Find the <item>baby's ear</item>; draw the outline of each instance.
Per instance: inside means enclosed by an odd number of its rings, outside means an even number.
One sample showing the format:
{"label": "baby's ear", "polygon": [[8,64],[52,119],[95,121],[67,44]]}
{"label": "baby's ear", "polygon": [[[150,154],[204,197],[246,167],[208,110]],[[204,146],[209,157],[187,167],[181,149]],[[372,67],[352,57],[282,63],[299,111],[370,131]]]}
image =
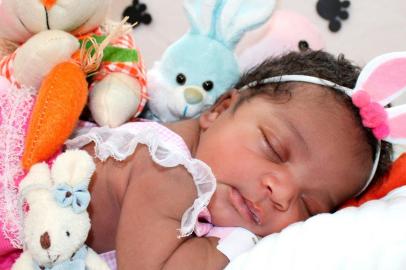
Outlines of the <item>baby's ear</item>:
{"label": "baby's ear", "polygon": [[222,95],[210,109],[202,113],[199,119],[200,125],[202,129],[207,129],[218,117],[232,106],[234,106],[238,100],[238,99],[240,95],[236,89],[234,89],[229,91]]}

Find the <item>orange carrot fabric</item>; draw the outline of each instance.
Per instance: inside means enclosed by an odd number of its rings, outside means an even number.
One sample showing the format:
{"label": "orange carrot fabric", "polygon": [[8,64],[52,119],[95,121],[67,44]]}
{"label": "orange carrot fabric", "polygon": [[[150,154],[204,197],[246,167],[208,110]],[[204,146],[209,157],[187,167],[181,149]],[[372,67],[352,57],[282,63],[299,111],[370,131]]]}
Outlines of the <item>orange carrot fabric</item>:
{"label": "orange carrot fabric", "polygon": [[71,62],[64,62],[54,67],[44,80],[39,90],[37,98],[28,127],[24,153],[22,161],[24,170],[28,170],[34,163],[44,161],[51,157],[58,151],[74,130],[80,115],[86,103],[88,94],[88,87],[85,75],[78,65]]}

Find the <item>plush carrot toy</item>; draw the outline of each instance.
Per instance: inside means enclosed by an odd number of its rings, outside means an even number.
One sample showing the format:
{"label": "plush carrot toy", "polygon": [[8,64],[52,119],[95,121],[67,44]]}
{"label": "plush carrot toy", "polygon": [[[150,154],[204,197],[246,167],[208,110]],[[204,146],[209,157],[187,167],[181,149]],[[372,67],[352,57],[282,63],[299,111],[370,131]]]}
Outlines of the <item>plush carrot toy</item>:
{"label": "plush carrot toy", "polygon": [[[110,0],[99,0],[97,8],[93,8],[91,3],[75,0],[65,3],[56,0],[28,1],[22,7],[14,0],[4,0],[0,5],[0,38],[16,43],[24,42],[14,53],[0,59],[0,76],[4,76],[17,86],[32,87],[37,92],[35,105],[27,131],[27,138],[23,160],[23,167],[27,170],[34,163],[47,159],[59,149],[72,132],[89,97],[89,106],[93,118],[99,125],[118,126],[141,112],[146,102],[145,73],[141,58],[130,34],[126,33],[132,28],[121,24],[101,27]],[[67,19],[80,11],[86,19],[83,24],[78,16],[76,23]],[[44,20],[43,29],[33,26],[35,19],[39,23]],[[86,83],[87,75],[94,73],[90,87]],[[35,30],[27,31],[28,27],[40,32],[26,40]],[[41,8],[45,13],[37,13]],[[71,23],[75,23],[76,28],[71,27]],[[26,27],[21,27],[22,21]],[[69,29],[70,33],[63,31]]]}
{"label": "plush carrot toy", "polygon": [[[76,51],[69,60],[56,65],[45,77],[40,86],[27,131],[26,141],[24,154],[22,162],[24,170],[27,170],[34,164],[48,159],[59,150],[72,133],[76,125],[80,115],[86,104],[89,92],[86,78],[87,75],[99,70],[100,65],[106,66],[110,65],[114,65],[114,61],[118,62],[122,60],[137,61],[138,54],[136,50],[131,50],[110,45],[111,42],[122,42],[118,37],[122,35],[126,28],[123,23],[118,25],[115,30],[111,32],[109,36],[105,36],[101,34],[92,34],[79,37],[80,45],[80,50]],[[100,70],[95,77],[95,81],[99,83],[105,78],[106,74],[105,68]],[[93,82],[92,87],[101,87]],[[126,110],[119,106],[118,110]],[[132,110],[137,109],[133,106]],[[134,88],[138,87],[134,84]]]}
{"label": "plush carrot toy", "polygon": [[77,64],[70,62],[64,62],[56,66],[45,78],[39,90],[37,98],[32,114],[27,133],[24,156],[22,161],[24,169],[28,169],[34,164],[40,161],[46,160],[59,150],[61,146],[68,138],[74,129],[81,113],[86,103],[88,94],[88,87],[85,74]]}

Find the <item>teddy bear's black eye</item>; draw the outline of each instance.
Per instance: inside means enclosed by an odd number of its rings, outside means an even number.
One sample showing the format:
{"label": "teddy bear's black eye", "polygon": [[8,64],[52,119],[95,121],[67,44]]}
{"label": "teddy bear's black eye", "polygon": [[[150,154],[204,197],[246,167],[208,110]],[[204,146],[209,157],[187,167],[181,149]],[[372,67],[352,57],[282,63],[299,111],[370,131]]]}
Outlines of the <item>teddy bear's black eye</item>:
{"label": "teddy bear's black eye", "polygon": [[309,45],[307,41],[303,40],[300,40],[302,41],[299,41],[298,46],[299,50],[303,52],[304,51],[308,50],[309,49]]}
{"label": "teddy bear's black eye", "polygon": [[66,236],[69,237],[70,237],[70,232],[68,231],[66,231]]}
{"label": "teddy bear's black eye", "polygon": [[205,90],[208,91],[212,90],[214,86],[213,82],[211,81],[205,81],[202,85]]}
{"label": "teddy bear's black eye", "polygon": [[177,83],[181,85],[185,84],[186,80],[186,76],[183,74],[181,73],[177,75],[176,79]]}

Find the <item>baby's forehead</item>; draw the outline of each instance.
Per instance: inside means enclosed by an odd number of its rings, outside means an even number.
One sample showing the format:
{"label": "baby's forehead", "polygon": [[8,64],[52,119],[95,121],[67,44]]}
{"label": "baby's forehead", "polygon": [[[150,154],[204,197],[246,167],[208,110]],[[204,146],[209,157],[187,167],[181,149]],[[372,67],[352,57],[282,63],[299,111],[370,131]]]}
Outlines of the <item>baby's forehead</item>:
{"label": "baby's forehead", "polygon": [[309,100],[309,102],[313,100],[321,99],[325,100],[334,101],[330,98],[337,96],[338,94],[333,89],[326,86],[317,85],[317,84],[298,82],[289,82],[291,83],[287,83],[287,87],[292,96],[293,96],[297,99]]}
{"label": "baby's forehead", "polygon": [[297,107],[298,109],[317,108],[325,112],[340,110],[350,112],[349,107],[343,102],[346,98],[345,94],[339,93],[335,90],[328,87],[310,83],[296,82],[289,82],[276,86],[272,86],[269,91],[265,91],[264,96],[268,98],[273,103],[277,103],[289,107]]}
{"label": "baby's forehead", "polygon": [[[362,150],[368,149],[369,145],[361,141],[365,141],[362,127],[355,113],[350,104],[346,104],[344,94],[337,93],[333,90],[327,87],[306,83],[289,83],[287,91],[287,99],[281,102],[274,102],[271,96],[269,103],[276,117],[282,121],[286,121],[291,126],[308,142],[309,146],[322,152],[329,149],[342,150],[347,149],[349,154]],[[268,119],[272,122],[274,120]]]}

